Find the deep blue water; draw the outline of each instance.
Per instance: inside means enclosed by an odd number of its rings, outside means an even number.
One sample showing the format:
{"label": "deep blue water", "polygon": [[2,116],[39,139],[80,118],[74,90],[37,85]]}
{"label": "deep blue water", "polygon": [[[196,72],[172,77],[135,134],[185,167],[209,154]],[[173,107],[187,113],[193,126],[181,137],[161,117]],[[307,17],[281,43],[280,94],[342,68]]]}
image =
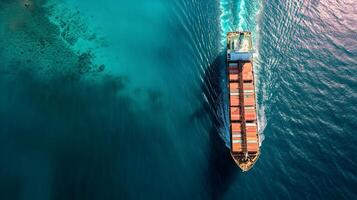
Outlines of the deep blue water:
{"label": "deep blue water", "polygon": [[[113,0],[0,0],[0,200],[132,199],[357,199],[357,54],[357,4],[352,0],[338,1],[328,0],[288,1],[268,0],[139,0],[135,1]],[[243,174],[230,158],[225,85],[225,33],[233,30],[248,30],[253,32],[255,51],[254,65],[256,78],[262,154],[253,169]]]}

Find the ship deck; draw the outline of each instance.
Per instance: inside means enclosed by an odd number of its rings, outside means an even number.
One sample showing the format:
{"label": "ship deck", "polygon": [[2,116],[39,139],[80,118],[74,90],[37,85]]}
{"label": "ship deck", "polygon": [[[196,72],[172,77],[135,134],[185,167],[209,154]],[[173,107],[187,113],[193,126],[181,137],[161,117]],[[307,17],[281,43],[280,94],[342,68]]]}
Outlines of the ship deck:
{"label": "ship deck", "polygon": [[[251,59],[245,60],[232,60],[228,51],[227,55],[228,67],[228,78],[229,82],[228,86],[229,92],[229,113],[230,125],[231,147],[231,155],[240,168],[244,171],[248,171],[255,163],[259,157],[260,153],[257,117],[256,97],[255,93],[254,72],[253,63]],[[233,44],[232,47],[248,45],[250,43],[239,41],[232,41],[232,43],[228,37],[228,44]],[[238,38],[242,39],[242,37],[231,36],[231,39]],[[242,34],[239,32],[235,32],[232,34]]]}

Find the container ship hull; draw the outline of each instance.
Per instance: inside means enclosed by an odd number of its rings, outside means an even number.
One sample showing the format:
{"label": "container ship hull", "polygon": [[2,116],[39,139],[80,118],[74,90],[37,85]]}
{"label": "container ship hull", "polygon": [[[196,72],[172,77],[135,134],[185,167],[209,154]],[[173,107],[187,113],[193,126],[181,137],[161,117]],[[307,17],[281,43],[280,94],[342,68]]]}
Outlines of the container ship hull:
{"label": "container ship hull", "polygon": [[254,75],[252,42],[251,33],[249,32],[229,32],[227,35],[227,70],[229,98],[229,113],[230,127],[231,149],[231,153],[232,157],[239,167],[244,171],[251,169],[258,159],[260,154],[259,137],[258,132],[257,111],[255,90]]}

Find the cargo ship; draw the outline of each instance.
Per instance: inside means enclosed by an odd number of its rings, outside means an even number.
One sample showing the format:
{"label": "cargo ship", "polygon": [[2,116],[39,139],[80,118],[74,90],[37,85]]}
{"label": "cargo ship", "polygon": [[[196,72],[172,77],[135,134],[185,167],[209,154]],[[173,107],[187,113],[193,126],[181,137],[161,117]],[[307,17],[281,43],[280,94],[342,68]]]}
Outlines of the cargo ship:
{"label": "cargo ship", "polygon": [[231,146],[231,155],[238,166],[244,171],[250,170],[259,158],[260,151],[257,116],[257,112],[254,77],[253,58],[253,53],[252,36],[250,32],[229,32],[227,35],[227,73],[229,83],[227,85],[229,93],[229,115]]}

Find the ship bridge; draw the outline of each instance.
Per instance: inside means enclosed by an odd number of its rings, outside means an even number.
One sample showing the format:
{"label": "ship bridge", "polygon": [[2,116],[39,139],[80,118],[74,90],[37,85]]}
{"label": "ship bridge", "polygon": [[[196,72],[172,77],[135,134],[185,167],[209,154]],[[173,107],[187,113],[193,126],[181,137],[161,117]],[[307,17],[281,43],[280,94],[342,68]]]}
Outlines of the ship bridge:
{"label": "ship bridge", "polygon": [[228,34],[227,39],[228,39],[227,44],[227,56],[229,56],[228,60],[233,61],[247,61],[252,59],[254,51],[253,48],[252,41],[252,37],[250,32],[232,32],[237,34]]}

